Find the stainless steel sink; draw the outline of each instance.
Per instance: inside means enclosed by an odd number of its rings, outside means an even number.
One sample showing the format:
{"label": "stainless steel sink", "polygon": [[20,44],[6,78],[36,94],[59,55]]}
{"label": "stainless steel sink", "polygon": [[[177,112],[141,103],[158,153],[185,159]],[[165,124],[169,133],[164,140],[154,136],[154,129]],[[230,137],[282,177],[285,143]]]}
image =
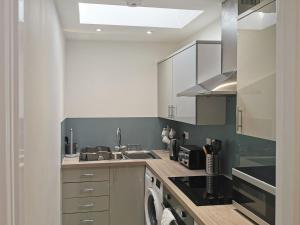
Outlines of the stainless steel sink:
{"label": "stainless steel sink", "polygon": [[111,154],[111,158],[109,159],[116,160],[123,160],[127,158],[120,152],[114,152]]}
{"label": "stainless steel sink", "polygon": [[111,152],[109,148],[110,147],[98,146],[96,147],[88,147],[82,150],[80,154],[80,161],[92,161],[113,160],[117,160],[138,159],[153,159],[158,158],[152,151],[146,150],[136,150],[138,149],[133,150],[133,148],[127,148],[127,150],[121,151],[115,151]]}
{"label": "stainless steel sink", "polygon": [[137,151],[124,151],[123,154],[126,158],[131,159],[153,159],[157,158],[151,151],[147,150],[139,150]]}

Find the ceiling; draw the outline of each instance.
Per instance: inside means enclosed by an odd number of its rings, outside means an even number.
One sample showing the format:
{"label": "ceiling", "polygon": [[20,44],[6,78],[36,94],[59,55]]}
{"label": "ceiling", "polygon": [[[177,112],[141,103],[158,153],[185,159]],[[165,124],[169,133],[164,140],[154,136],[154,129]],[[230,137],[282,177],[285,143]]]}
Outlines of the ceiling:
{"label": "ceiling", "polygon": [[[102,25],[79,24],[79,13],[78,4],[79,2],[86,3],[111,4],[112,5],[127,5],[128,0],[61,0],[56,0],[56,6],[58,10],[60,19],[62,21],[64,33],[67,39],[94,40],[137,41],[160,42],[179,42],[189,37],[207,25],[219,18],[221,13],[221,0],[129,0],[130,1],[140,2],[140,6],[146,7],[167,8],[182,9],[205,10],[202,14],[182,29],[158,28],[134,27]],[[147,34],[148,29],[154,32],[151,35]],[[103,30],[100,32],[95,31],[99,28]]]}

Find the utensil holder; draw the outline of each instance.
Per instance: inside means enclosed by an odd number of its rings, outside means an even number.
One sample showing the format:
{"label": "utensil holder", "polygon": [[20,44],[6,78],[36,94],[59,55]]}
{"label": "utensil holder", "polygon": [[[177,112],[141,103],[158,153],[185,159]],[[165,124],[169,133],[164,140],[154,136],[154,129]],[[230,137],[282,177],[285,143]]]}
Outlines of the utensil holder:
{"label": "utensil holder", "polygon": [[218,175],[219,171],[219,158],[217,154],[207,154],[206,157],[206,171],[208,175]]}

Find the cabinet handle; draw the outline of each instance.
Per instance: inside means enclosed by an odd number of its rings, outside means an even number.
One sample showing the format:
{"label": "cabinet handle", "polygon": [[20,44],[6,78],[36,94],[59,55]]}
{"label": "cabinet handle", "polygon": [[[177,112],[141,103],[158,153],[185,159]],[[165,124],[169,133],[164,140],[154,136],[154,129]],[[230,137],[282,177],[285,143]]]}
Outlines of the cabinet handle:
{"label": "cabinet handle", "polygon": [[80,223],[86,223],[84,224],[89,223],[93,223],[96,221],[93,219],[86,219],[84,220],[80,220]]}
{"label": "cabinet handle", "polygon": [[89,208],[94,207],[94,203],[87,203],[89,204],[79,205],[80,208]]}
{"label": "cabinet handle", "polygon": [[168,118],[171,118],[171,115],[170,110],[171,106],[169,104],[168,107]]}
{"label": "cabinet handle", "polygon": [[81,190],[83,191],[82,192],[86,193],[93,192],[96,190],[92,188],[85,188]]}
{"label": "cabinet handle", "polygon": [[243,110],[240,108],[237,109],[238,113],[238,120],[237,129],[239,133],[242,133],[243,123]]}
{"label": "cabinet handle", "polygon": [[83,174],[80,176],[85,177],[94,177],[96,175],[91,173],[85,173],[87,174]]}

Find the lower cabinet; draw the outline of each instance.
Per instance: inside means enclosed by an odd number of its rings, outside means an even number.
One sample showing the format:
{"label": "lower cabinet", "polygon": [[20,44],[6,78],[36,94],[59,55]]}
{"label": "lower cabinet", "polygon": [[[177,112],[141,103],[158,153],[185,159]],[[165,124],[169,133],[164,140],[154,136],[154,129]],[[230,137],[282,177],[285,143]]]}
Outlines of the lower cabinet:
{"label": "lower cabinet", "polygon": [[144,182],[145,166],[137,166],[135,167],[116,167],[110,169],[110,225],[145,225],[144,210]]}
{"label": "lower cabinet", "polygon": [[85,224],[96,225],[145,225],[144,212],[144,178],[145,166],[129,166],[127,167],[119,167],[88,169],[62,169],[62,225],[81,225]]}

